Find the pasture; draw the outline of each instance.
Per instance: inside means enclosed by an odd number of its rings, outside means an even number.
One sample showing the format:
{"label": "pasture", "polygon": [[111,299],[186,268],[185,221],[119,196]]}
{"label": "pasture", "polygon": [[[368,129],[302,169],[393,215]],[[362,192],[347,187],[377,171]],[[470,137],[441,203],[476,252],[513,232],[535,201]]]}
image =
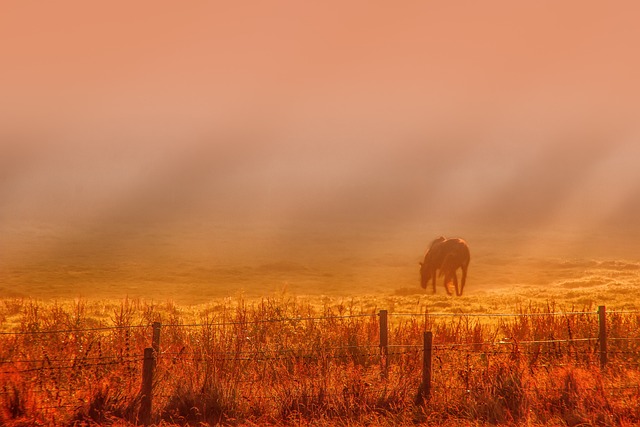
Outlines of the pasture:
{"label": "pasture", "polygon": [[[214,299],[241,296],[248,299],[275,296],[283,292],[315,299],[324,298],[387,299],[393,297],[400,304],[430,301],[440,309],[483,310],[496,295],[503,305],[550,299],[569,305],[618,303],[633,306],[635,290],[640,282],[640,265],[633,237],[623,233],[560,234],[532,230],[479,232],[472,227],[447,233],[448,228],[408,222],[404,223],[324,225],[315,223],[259,224],[232,225],[195,220],[191,223],[149,225],[123,223],[101,228],[82,223],[38,224],[27,222],[3,229],[3,250],[0,265],[0,296],[12,298],[61,299],[121,299],[128,297],[162,302],[170,300],[181,305],[205,304]],[[439,283],[435,297],[419,287],[419,264],[430,241],[439,234],[464,236],[471,248],[471,261],[464,302],[445,297],[444,288]]]}
{"label": "pasture", "polygon": [[[130,425],[140,421],[143,350],[151,345],[152,323],[161,321],[162,329],[153,389],[152,422],[168,425],[381,425],[632,425],[640,422],[638,406],[640,304],[636,296],[640,280],[640,264],[633,256],[633,246],[596,244],[562,235],[551,245],[541,237],[464,233],[472,249],[468,280],[463,297],[448,296],[439,280],[435,296],[419,287],[419,264],[429,239],[416,239],[419,229],[400,232],[362,227],[337,231],[264,227],[244,230],[221,226],[187,230],[147,229],[132,232],[130,227],[73,234],[62,229],[30,226],[12,231],[16,242],[1,264],[0,301],[1,378],[0,414],[3,425],[92,425]],[[429,401],[417,401],[422,365],[422,333],[433,331],[433,390]],[[606,304],[611,339],[607,369],[600,369],[597,307]],[[380,350],[380,310],[389,310],[389,355]]]}

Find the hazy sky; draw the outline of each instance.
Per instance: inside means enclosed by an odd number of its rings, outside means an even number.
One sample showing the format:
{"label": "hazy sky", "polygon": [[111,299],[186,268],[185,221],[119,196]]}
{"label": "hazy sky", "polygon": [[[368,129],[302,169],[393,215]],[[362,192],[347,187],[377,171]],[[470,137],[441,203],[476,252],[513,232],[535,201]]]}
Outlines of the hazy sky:
{"label": "hazy sky", "polygon": [[239,224],[260,220],[285,226],[296,221],[393,223],[400,228],[404,221],[447,224],[447,230],[468,227],[590,230],[606,226],[635,230],[640,209],[640,54],[640,4],[635,1],[539,1],[469,2],[295,1],[288,2],[202,1],[56,1],[4,0],[0,6],[0,231],[10,235],[14,225],[27,222],[74,223],[96,229],[120,222],[188,222],[195,218]]}

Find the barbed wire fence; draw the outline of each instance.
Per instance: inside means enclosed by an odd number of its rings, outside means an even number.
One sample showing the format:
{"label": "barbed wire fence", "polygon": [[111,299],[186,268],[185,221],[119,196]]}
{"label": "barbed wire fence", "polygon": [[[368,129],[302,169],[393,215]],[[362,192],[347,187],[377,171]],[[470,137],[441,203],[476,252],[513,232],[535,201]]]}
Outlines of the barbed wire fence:
{"label": "barbed wire fence", "polygon": [[[15,400],[18,391],[8,386],[8,379],[25,375],[31,384],[30,394],[41,396],[41,411],[80,407],[87,402],[87,394],[77,398],[77,391],[91,378],[90,394],[99,389],[101,380],[108,377],[111,368],[120,368],[118,381],[121,387],[137,395],[136,420],[146,425],[152,423],[155,400],[163,399],[165,403],[176,397],[173,393],[157,393],[162,383],[175,382],[175,373],[187,371],[202,376],[205,383],[211,375],[217,379],[232,371],[235,384],[270,383],[271,393],[255,392],[248,386],[241,398],[249,401],[296,400],[295,392],[276,386],[282,372],[294,377],[302,372],[313,371],[317,380],[330,373],[330,366],[352,364],[377,372],[377,388],[372,383],[370,375],[341,389],[325,390],[316,399],[361,399],[363,394],[386,393],[390,377],[407,376],[407,388],[414,391],[416,403],[428,402],[434,393],[469,393],[483,389],[484,376],[508,362],[530,371],[568,366],[607,371],[609,365],[638,370],[640,366],[640,335],[628,335],[629,328],[623,326],[633,320],[640,325],[640,311],[607,311],[604,305],[596,311],[522,313],[390,313],[382,309],[378,313],[332,316],[287,317],[268,319],[246,319],[186,324],[181,323],[104,326],[84,328],[38,329],[0,332],[4,348],[0,361],[1,399]],[[346,324],[365,332],[361,341],[329,345],[321,340],[313,343],[276,340],[254,336],[250,328],[265,324],[294,330],[304,324],[311,329],[320,323],[333,327]],[[13,350],[24,348],[24,340],[41,350],[42,357],[32,358]],[[471,334],[451,334],[439,323],[440,319],[450,320]],[[482,320],[497,322],[499,327],[490,339],[483,338]],[[545,335],[554,323],[565,322],[564,336]],[[609,390],[640,390],[638,383],[603,387]],[[263,366],[260,376],[245,368],[251,365]],[[536,331],[532,324],[532,319],[542,319]],[[527,389],[545,391],[533,383]],[[52,348],[56,349],[59,357],[51,357]],[[397,342],[400,335],[410,342]],[[304,395],[305,406],[312,397]],[[581,319],[582,323],[572,322],[573,318]]]}

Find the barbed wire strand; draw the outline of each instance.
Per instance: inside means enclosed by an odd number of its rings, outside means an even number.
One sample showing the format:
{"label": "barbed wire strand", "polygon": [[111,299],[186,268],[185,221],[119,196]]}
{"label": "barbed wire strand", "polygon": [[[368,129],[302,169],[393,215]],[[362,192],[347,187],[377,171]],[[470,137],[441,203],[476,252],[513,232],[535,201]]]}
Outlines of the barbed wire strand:
{"label": "barbed wire strand", "polygon": [[0,332],[0,335],[34,335],[68,333],[90,332],[95,331],[122,330],[129,329],[144,328],[148,328],[152,325],[131,325],[129,326],[119,326],[103,327],[99,327],[76,329],[47,330],[39,331],[16,331],[12,332],[6,331]]}
{"label": "barbed wire strand", "polygon": [[545,316],[557,316],[580,315],[590,315],[597,314],[596,310],[586,312],[562,312],[540,313],[441,313],[443,312],[437,313],[389,313],[390,316],[413,317],[522,317]]}
{"label": "barbed wire strand", "polygon": [[226,326],[243,325],[267,323],[290,322],[312,321],[323,320],[332,320],[356,318],[364,318],[366,317],[371,318],[379,315],[375,313],[373,314],[358,314],[354,315],[332,316],[299,317],[254,320],[205,323],[181,324],[163,324],[162,327],[215,327]]}

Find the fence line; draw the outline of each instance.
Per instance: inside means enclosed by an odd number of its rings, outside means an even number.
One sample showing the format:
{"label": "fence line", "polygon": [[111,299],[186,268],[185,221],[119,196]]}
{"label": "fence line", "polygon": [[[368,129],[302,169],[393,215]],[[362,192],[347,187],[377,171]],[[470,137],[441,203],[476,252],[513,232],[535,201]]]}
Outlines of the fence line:
{"label": "fence line", "polygon": [[[608,355],[621,354],[638,354],[637,352],[608,349],[606,345],[607,339],[611,342],[640,342],[640,337],[608,337],[606,315],[632,314],[636,312],[626,312],[606,311],[602,305],[597,311],[581,312],[526,313],[481,313],[477,314],[463,313],[390,313],[383,309],[378,313],[335,316],[301,317],[192,324],[162,324],[103,327],[41,331],[0,332],[4,336],[16,336],[134,329],[135,328],[153,329],[152,347],[146,348],[144,356],[139,355],[61,358],[1,360],[0,365],[42,363],[50,366],[3,370],[0,374],[13,374],[53,370],[88,369],[93,367],[118,365],[134,362],[144,362],[143,372],[142,405],[139,415],[145,424],[151,423],[152,385],[158,360],[189,361],[196,362],[229,361],[266,362],[282,360],[321,360],[369,358],[379,357],[382,380],[388,379],[390,357],[406,355],[422,355],[423,360],[422,377],[418,396],[425,401],[429,399],[432,390],[452,389],[447,387],[431,386],[433,351],[439,372],[444,372],[440,352],[462,352],[488,356],[502,354],[546,355],[546,351],[519,351],[519,345],[589,343],[598,345],[589,351],[570,349],[567,356],[590,355],[596,360],[583,366],[593,367],[598,365],[598,354],[601,369],[605,370]],[[380,318],[379,345],[369,344],[300,349],[290,348],[274,349],[270,348],[238,351],[215,351],[208,353],[185,352],[184,348],[179,352],[165,352],[160,349],[160,328],[221,327],[243,325],[285,322],[324,321],[358,318]],[[431,331],[424,331],[423,344],[389,344],[387,316],[408,317],[440,317],[463,318],[592,315],[598,314],[599,336],[563,339],[525,340],[506,338],[497,341],[488,341],[465,343],[432,343],[433,335]],[[536,363],[536,356],[528,367],[543,367],[565,366],[561,363]],[[506,346],[515,346],[515,351],[481,351],[482,347],[500,348]],[[640,364],[627,362],[620,356],[618,365],[637,366]],[[322,354],[341,350],[349,352],[345,354]],[[57,362],[73,362],[72,365],[51,365]],[[577,366],[576,362],[567,364],[567,366]],[[251,357],[238,357],[246,355]]]}
{"label": "fence line", "polygon": [[[592,342],[597,341],[599,337],[538,340],[521,341],[508,339],[503,339],[499,341],[489,341],[465,343],[452,343],[434,344],[433,349],[450,349],[454,347],[475,346],[521,345],[536,344],[565,343],[582,342]],[[161,327],[201,327],[224,326],[243,324],[271,323],[289,321],[303,321],[330,320],[379,316],[379,314],[360,314],[356,315],[303,317],[268,319],[256,321],[189,324],[165,324]],[[597,314],[598,310],[588,312],[561,312],[520,314],[512,313],[480,313],[476,314],[464,313],[391,313],[390,316],[407,316],[476,317],[509,317],[577,315],[592,314]],[[151,328],[152,325],[132,325],[128,326],[98,327],[92,328],[38,331],[0,332],[0,335],[18,335],[71,333],[95,331],[122,330],[137,328]],[[102,356],[100,357],[89,357],[70,359],[40,359],[0,360],[0,364],[58,362],[78,360],[96,360],[119,359],[123,361],[131,356]],[[225,355],[292,352],[301,351],[295,349],[262,349],[258,350],[222,352],[218,351],[208,354]],[[361,348],[379,348],[379,345],[361,345],[322,347],[321,351],[342,350]],[[422,348],[422,345],[402,344],[387,344],[387,348]],[[640,341],[640,337],[609,337],[609,341]],[[616,314],[621,313],[625,314],[636,313],[636,311],[608,311],[607,314]],[[167,355],[180,355],[185,353],[171,353],[161,352]]]}
{"label": "fence line", "polygon": [[[332,320],[356,318],[375,317],[379,316],[379,313],[370,313],[368,314],[360,314],[333,316],[318,316],[252,320],[238,321],[231,321],[207,323],[173,324],[163,324],[162,327],[182,327],[186,328],[195,327],[218,327],[253,324],[287,322],[317,321],[322,320],[328,321]],[[537,313],[448,313],[440,312],[432,313],[428,312],[418,313],[388,313],[392,317],[451,317],[470,318],[493,317],[519,317],[554,316],[594,315],[599,313],[596,311],[584,311],[580,312],[559,312]],[[32,331],[0,331],[0,335],[40,335],[64,333],[71,333],[148,328],[153,324],[145,325],[110,326],[87,328]],[[623,310],[621,311],[608,311],[608,314],[640,314],[640,310]]]}

